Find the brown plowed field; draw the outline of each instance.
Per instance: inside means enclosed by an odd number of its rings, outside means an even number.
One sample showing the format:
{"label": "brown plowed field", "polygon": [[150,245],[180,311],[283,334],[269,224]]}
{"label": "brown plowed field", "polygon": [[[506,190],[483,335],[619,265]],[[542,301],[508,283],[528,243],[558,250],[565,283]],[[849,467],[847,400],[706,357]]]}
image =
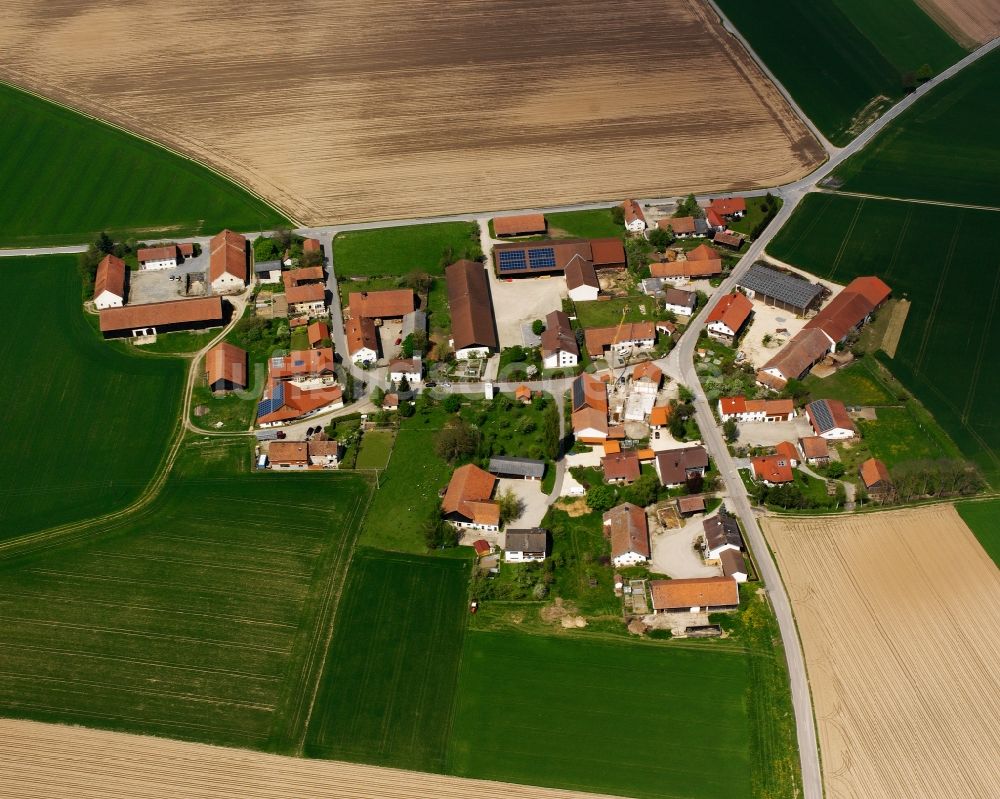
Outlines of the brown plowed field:
{"label": "brown plowed field", "polygon": [[1000,3],[996,0],[917,0],[918,4],[943,28],[953,36],[961,45],[972,47],[981,44],[1000,34]]}
{"label": "brown plowed field", "polygon": [[127,734],[24,721],[0,720],[0,795],[7,799],[204,799],[420,799],[602,799],[599,795],[420,773],[337,762],[299,759]]}
{"label": "brown plowed field", "polygon": [[196,0],[109,3],[104,0],[0,0],[0,73],[2,77],[185,151],[238,179],[306,223],[327,223],[557,204],[626,196],[667,196],[681,192],[770,186],[803,176],[824,157],[821,147],[736,41],[726,34],[701,0],[642,1],[623,5],[605,0],[377,0],[305,0],[291,4]]}
{"label": "brown plowed field", "polygon": [[951,506],[943,506],[832,518],[763,519],[764,528],[787,587],[803,645],[816,714],[827,799],[983,799],[1000,796],[1000,588],[1000,572]]}

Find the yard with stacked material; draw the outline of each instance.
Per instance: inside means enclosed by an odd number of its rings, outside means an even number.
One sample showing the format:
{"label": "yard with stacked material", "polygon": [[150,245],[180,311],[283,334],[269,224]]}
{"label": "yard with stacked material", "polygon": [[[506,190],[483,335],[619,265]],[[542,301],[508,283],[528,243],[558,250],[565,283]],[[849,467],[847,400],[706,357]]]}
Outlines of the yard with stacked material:
{"label": "yard with stacked material", "polygon": [[5,119],[0,131],[0,184],[6,189],[0,197],[0,246],[15,247],[87,242],[104,229],[124,236],[208,234],[225,227],[255,231],[288,222],[283,216],[238,186],[202,166],[127,133],[8,86],[0,84],[0,118]]}
{"label": "yard with stacked material", "polygon": [[208,443],[189,446],[158,498],[136,515],[94,526],[78,544],[0,566],[0,714],[278,751],[297,751],[311,697],[322,665],[324,631],[329,627],[369,489],[366,482],[354,476],[249,474],[249,450],[245,444]]}
{"label": "yard with stacked material", "polygon": [[1000,393],[1000,373],[989,365],[1000,344],[1000,326],[995,319],[1000,303],[1000,255],[982,245],[1000,230],[1000,213],[893,201],[866,200],[829,194],[810,194],[767,249],[770,254],[820,277],[844,283],[859,275],[877,274],[892,288],[894,297],[910,299],[911,304],[894,359],[877,354],[897,379],[922,402],[967,457],[979,465],[987,479],[996,484],[1000,478],[1000,428],[994,422],[995,397]]}
{"label": "yard with stacked material", "polygon": [[[287,10],[272,4],[178,2],[139,6],[69,5],[40,9],[34,0],[8,0],[0,33],[1,75],[97,116],[103,116],[207,162],[273,202],[304,224],[415,218],[474,210],[527,208],[573,202],[776,185],[804,176],[823,159],[822,150],[775,88],[702,0],[635,3],[628,14],[602,0],[552,0],[517,4],[460,0],[441,15],[439,2],[313,0],[297,8],[294,25],[295,57],[290,59]],[[714,123],[712,147],[693,147],[710,115]],[[621,92],[621,75],[630,74],[630,92]],[[210,35],[191,36],[191,20]],[[106,56],[108,40],[118,43],[113,59]],[[716,98],[719,85],[727,87],[724,104]],[[219,60],[218,42],[225,42],[226,58]],[[663,86],[670,86],[670,102],[664,103]]]}
{"label": "yard with stacked material", "polygon": [[9,303],[0,322],[0,356],[5,378],[0,385],[0,405],[3,409],[4,436],[0,440],[0,541],[119,509],[137,497],[155,475],[177,425],[186,362],[176,359],[125,354],[102,341],[81,311],[81,284],[74,256],[41,256],[0,259],[0,272],[10,293],[20,301]]}
{"label": "yard with stacked material", "polygon": [[444,771],[467,610],[469,560],[359,550],[353,560],[326,662],[326,666],[306,740],[306,755],[431,771]]}
{"label": "yard with stacked material", "polygon": [[888,0],[876,4],[855,0],[817,0],[807,3],[785,0],[763,3],[748,3],[741,0],[717,0],[720,7],[803,110],[834,145],[845,145],[903,93],[903,74],[920,69],[926,63],[935,74],[964,56],[962,48],[934,23],[913,0]]}
{"label": "yard with stacked material", "polygon": [[883,131],[870,145],[840,166],[835,173],[845,191],[913,199],[926,199],[1000,208],[997,188],[1000,183],[1000,149],[996,145],[996,131],[1000,121],[1000,50],[994,50],[917,102]]}
{"label": "yard with stacked material", "polygon": [[814,704],[826,794],[831,799],[939,799],[943,797],[983,797],[1000,795],[1000,771],[990,765],[1000,762],[1000,675],[993,666],[1000,655],[1000,572],[950,504],[930,507],[833,518],[763,518],[762,522],[788,591],[804,652]]}

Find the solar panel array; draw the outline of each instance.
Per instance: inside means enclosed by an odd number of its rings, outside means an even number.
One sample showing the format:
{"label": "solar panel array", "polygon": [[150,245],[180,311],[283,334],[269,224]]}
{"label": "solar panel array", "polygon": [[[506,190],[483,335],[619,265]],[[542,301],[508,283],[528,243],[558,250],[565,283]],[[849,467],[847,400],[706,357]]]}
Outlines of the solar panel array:
{"label": "solar panel array", "polygon": [[582,378],[578,378],[572,385],[572,409],[576,410],[582,407],[585,403],[585,393]]}
{"label": "solar panel array", "polygon": [[532,249],[528,251],[528,255],[529,263],[532,269],[550,269],[555,268],[556,264],[554,248],[549,247],[544,248]]}
{"label": "solar panel array", "polygon": [[762,264],[753,264],[737,285],[776,300],[797,307],[806,308],[822,293],[822,287],[809,281],[768,267]]}
{"label": "solar panel array", "polygon": [[502,250],[497,253],[498,257],[498,268],[502,271],[515,271],[527,269],[526,253],[522,250]]}
{"label": "solar panel array", "polygon": [[269,398],[261,401],[258,406],[258,418],[267,415],[281,408],[285,402],[285,388],[284,383],[278,383],[274,388]]}
{"label": "solar panel array", "polygon": [[827,403],[821,399],[810,404],[809,408],[820,431],[826,431],[832,429],[836,426],[834,422],[832,414]]}

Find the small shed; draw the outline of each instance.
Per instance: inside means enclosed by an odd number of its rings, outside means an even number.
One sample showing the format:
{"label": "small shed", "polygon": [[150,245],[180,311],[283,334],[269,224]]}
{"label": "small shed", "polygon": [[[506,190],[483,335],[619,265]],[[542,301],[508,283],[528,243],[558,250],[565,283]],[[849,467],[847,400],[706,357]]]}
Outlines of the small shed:
{"label": "small shed", "polygon": [[545,461],[507,456],[498,456],[490,459],[488,471],[498,477],[520,479],[541,480],[545,471]]}

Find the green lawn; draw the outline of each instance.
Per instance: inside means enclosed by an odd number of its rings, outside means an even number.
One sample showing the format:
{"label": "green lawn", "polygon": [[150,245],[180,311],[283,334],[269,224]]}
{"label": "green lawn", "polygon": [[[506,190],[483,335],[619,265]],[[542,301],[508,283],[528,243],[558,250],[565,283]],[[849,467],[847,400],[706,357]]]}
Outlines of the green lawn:
{"label": "green lawn", "polygon": [[361,550],[354,557],[338,615],[315,710],[307,733],[306,755],[431,771],[444,770],[467,611],[468,560],[447,559]]}
{"label": "green lawn", "polygon": [[610,209],[587,210],[547,213],[546,217],[551,235],[586,238],[595,238],[622,237],[624,233],[624,227],[613,220]]}
{"label": "green lawn", "polygon": [[230,181],[193,162],[126,133],[0,83],[0,117],[5,120],[0,132],[0,184],[5,188],[0,201],[0,246],[16,247],[49,244],[85,243],[103,230],[126,236],[212,234],[225,227],[241,230],[259,230],[289,223],[283,216]]}
{"label": "green lawn", "polygon": [[[763,222],[767,215],[764,208],[767,203],[766,197],[746,197],[747,212],[744,217],[732,220],[729,224],[729,229],[751,236],[757,226]],[[772,199],[778,211],[784,202],[779,198]]]}
{"label": "green lawn", "polygon": [[[357,476],[319,474],[250,474],[248,446],[212,441],[189,449],[155,502],[138,515],[93,530],[86,542],[0,569],[0,715],[107,728],[236,746],[295,752],[303,727],[302,709],[320,675],[312,643],[331,622],[332,598],[343,579],[369,485]],[[276,507],[295,514],[287,523],[275,523]]]}
{"label": "green lawn", "polygon": [[394,435],[391,431],[379,430],[374,430],[364,433],[355,468],[360,469],[382,469],[386,467],[393,447]]}
{"label": "green lawn", "polygon": [[405,275],[415,270],[434,275],[443,275],[446,264],[463,257],[476,257],[480,254],[478,225],[467,222],[448,222],[431,224],[390,227],[340,233],[334,238],[333,249],[334,267],[338,277]]}
{"label": "green lawn", "polygon": [[894,359],[877,354],[892,373],[929,410],[966,457],[976,462],[990,482],[1000,483],[1000,429],[994,418],[995,397],[1000,393],[1000,371],[991,368],[993,354],[1000,348],[1000,327],[994,318],[1000,295],[1000,257],[983,245],[983,236],[998,229],[1000,215],[992,212],[890,201],[866,200],[827,194],[811,194],[805,200],[768,248],[768,253],[826,279],[845,283],[857,275],[876,274],[889,284],[896,298],[907,298],[912,302]]}
{"label": "green lawn", "polygon": [[641,296],[618,298],[602,301],[576,302],[576,309],[579,323],[582,328],[604,327],[617,326],[623,319],[623,310],[625,310],[624,322],[653,321],[657,318],[655,312],[655,304],[649,297]]}
{"label": "green lawn", "polygon": [[889,0],[884,4],[865,4],[858,0],[817,0],[807,3],[785,0],[752,3],[741,0],[719,0],[720,7],[814,123],[835,144],[844,145],[860,131],[851,129],[856,116],[875,98],[882,96],[894,100],[903,94],[902,73],[928,63],[937,71],[959,59],[964,52],[920,10],[913,0]]}
{"label": "green lawn", "polygon": [[804,382],[812,398],[836,399],[848,405],[877,406],[896,404],[899,397],[892,392],[890,387],[878,373],[878,368],[871,358],[864,358],[822,379],[810,374]]}
{"label": "green lawn", "polygon": [[994,51],[943,84],[916,103],[883,131],[871,144],[840,167],[834,175],[843,181],[843,190],[914,199],[929,199],[1000,208],[997,187],[1000,183],[1000,149],[996,145],[996,130],[1000,120],[1000,52]]}
{"label": "green lawn", "polygon": [[942,458],[962,458],[961,452],[930,417],[922,415],[919,406],[909,403],[903,406],[877,408],[877,421],[859,420],[858,425],[863,438],[859,448],[863,454],[866,449],[873,456],[882,460],[891,468],[901,463],[917,460],[930,460]]}
{"label": "green lawn", "polygon": [[216,337],[221,331],[220,327],[204,331],[180,331],[158,335],[155,343],[143,345],[137,349],[142,352],[146,352],[162,354],[188,354],[198,352]]}
{"label": "green lawn", "polygon": [[1000,500],[994,499],[984,502],[962,502],[955,505],[957,511],[975,535],[985,550],[1000,569]]}
{"label": "green lawn", "polygon": [[5,378],[0,385],[0,404],[3,408],[4,435],[0,441],[0,540],[113,511],[135,499],[152,478],[176,428],[186,361],[125,354],[101,341],[81,310],[79,277],[73,256],[0,259],[4,282],[19,301],[10,305],[0,321],[0,356]]}

